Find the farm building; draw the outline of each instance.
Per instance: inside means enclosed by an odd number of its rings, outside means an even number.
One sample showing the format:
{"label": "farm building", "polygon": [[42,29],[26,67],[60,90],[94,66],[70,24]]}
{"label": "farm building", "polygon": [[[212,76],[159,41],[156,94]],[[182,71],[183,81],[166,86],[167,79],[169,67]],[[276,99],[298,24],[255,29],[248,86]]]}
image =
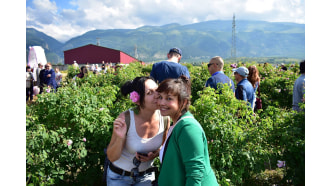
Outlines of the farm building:
{"label": "farm building", "polygon": [[132,62],[138,61],[142,63],[144,63],[143,62],[121,51],[104,47],[91,44],[84,46],[64,51],[64,63],[67,64],[73,64],[75,60],[78,64],[101,64],[103,60],[105,63],[128,64]]}

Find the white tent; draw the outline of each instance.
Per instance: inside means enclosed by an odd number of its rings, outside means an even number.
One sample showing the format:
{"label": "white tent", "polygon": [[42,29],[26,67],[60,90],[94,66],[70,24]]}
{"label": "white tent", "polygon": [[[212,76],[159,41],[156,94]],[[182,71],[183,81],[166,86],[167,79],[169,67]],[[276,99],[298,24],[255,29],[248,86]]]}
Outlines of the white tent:
{"label": "white tent", "polygon": [[38,67],[39,62],[40,64],[45,65],[47,62],[44,50],[41,46],[30,46],[29,48],[28,65],[29,67],[30,65],[31,69],[35,69],[33,71],[34,78],[36,79],[36,70]]}
{"label": "white tent", "polygon": [[41,46],[31,46],[30,45],[29,50],[28,65],[32,68],[37,68],[39,63],[42,63],[40,64],[45,65],[47,62],[44,50]]}

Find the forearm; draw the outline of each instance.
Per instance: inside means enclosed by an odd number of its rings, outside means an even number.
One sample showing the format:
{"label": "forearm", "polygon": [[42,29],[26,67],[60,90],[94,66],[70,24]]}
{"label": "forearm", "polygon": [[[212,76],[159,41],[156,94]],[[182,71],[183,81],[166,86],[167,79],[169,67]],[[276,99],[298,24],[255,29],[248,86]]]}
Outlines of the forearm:
{"label": "forearm", "polygon": [[107,156],[110,161],[113,162],[119,159],[121,155],[126,139],[119,138],[118,136],[115,136],[114,133],[109,144],[107,148]]}

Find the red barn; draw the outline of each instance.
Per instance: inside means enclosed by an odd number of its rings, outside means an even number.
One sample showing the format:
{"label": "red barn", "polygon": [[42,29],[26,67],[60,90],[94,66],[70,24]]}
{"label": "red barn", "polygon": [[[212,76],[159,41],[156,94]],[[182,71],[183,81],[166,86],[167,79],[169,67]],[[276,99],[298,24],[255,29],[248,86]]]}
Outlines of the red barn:
{"label": "red barn", "polygon": [[132,62],[138,61],[144,64],[143,62],[121,51],[104,47],[91,44],[84,46],[64,51],[64,63],[67,64],[73,64],[75,60],[78,64],[87,64],[85,63],[94,64],[99,64],[103,62],[101,61],[112,63],[128,64]]}

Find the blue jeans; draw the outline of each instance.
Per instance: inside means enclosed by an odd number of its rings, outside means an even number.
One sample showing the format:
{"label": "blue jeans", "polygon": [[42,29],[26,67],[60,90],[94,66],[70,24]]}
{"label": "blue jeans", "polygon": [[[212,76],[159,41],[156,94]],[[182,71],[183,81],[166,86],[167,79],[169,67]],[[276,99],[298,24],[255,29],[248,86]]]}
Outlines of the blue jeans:
{"label": "blue jeans", "polygon": [[136,181],[134,181],[132,177],[128,176],[118,175],[120,174],[114,173],[109,167],[107,170],[107,186],[149,186],[153,185],[151,183],[154,179],[155,181],[155,173],[153,172],[140,176],[136,178]]}

